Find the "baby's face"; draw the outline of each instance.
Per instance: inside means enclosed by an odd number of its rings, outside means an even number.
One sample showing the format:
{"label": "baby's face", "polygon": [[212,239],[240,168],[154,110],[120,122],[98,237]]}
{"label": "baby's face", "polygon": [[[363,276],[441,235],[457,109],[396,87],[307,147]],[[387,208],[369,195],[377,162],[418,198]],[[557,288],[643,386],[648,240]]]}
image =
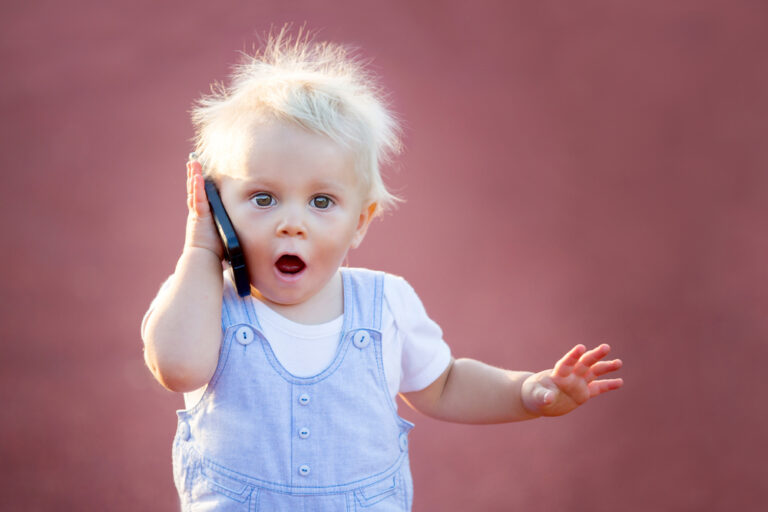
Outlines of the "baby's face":
{"label": "baby's face", "polygon": [[252,133],[253,143],[242,168],[218,177],[220,194],[243,247],[252,283],[266,300],[283,305],[301,304],[314,296],[328,285],[342,263],[349,248],[360,243],[370,220],[369,210],[364,201],[365,195],[354,167],[354,155],[326,137],[312,133],[287,123],[272,122],[255,127]]}

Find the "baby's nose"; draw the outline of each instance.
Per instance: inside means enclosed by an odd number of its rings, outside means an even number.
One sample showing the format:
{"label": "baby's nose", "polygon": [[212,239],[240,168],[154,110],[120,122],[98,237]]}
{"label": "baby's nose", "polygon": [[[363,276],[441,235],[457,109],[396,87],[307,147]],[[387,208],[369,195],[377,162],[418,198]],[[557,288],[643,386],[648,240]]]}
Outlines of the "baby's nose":
{"label": "baby's nose", "polygon": [[283,219],[279,224],[277,228],[277,232],[278,236],[298,237],[302,237],[306,236],[306,229],[303,222],[298,217],[292,216]]}

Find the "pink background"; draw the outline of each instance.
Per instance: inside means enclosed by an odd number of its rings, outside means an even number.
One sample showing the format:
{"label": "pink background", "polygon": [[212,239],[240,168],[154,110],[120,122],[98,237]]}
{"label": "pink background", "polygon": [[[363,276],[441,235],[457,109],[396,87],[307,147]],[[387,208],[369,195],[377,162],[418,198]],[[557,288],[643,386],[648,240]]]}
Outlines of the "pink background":
{"label": "pink background", "polygon": [[0,18],[2,166],[2,311],[0,319],[0,510],[175,510],[169,449],[181,398],[160,388],[143,365],[139,320],[181,251],[184,229],[184,165],[192,134],[187,112],[192,102],[271,26],[305,22],[323,38],[360,47],[382,78],[403,121],[406,151],[389,171],[389,182],[408,202],[376,224],[349,262],[402,274],[414,285],[456,354],[516,369],[544,369],[572,344],[610,342],[624,362],[625,388],[564,417],[511,425],[476,427],[441,423],[400,408],[417,426],[411,438],[416,510],[724,511],[765,509],[768,504],[765,431],[768,412],[765,382],[768,294],[768,187],[768,9],[762,1],[500,1],[496,2],[338,1],[5,1]]}

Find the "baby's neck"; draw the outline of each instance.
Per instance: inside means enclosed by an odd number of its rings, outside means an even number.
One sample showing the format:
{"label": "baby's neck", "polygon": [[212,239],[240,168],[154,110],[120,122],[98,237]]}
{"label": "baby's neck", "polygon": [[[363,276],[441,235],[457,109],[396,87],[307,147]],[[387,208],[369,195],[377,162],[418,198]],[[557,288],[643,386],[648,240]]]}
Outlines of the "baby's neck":
{"label": "baby's neck", "polygon": [[275,303],[268,300],[256,289],[252,287],[252,296],[277,313],[291,321],[303,324],[319,324],[328,322],[342,315],[344,310],[342,276],[338,270],[328,283],[316,294],[302,303],[289,305]]}

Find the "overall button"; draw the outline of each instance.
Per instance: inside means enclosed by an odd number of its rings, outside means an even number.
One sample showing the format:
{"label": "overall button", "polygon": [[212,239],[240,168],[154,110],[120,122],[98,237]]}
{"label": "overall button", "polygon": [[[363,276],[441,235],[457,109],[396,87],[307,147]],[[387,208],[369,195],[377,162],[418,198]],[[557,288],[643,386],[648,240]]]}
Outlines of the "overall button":
{"label": "overall button", "polygon": [[310,397],[308,394],[304,393],[300,395],[298,400],[301,405],[308,405],[310,402]]}
{"label": "overall button", "polygon": [[190,437],[190,429],[189,425],[185,422],[180,424],[179,429],[179,438],[183,441],[188,441]]}
{"label": "overall button", "polygon": [[408,446],[408,442],[407,435],[406,433],[401,433],[399,437],[399,443],[401,451],[405,451],[406,450]]}
{"label": "overall button", "polygon": [[310,435],[310,431],[308,428],[304,427],[299,430],[299,436],[303,439],[305,439],[309,437]]}
{"label": "overall button", "polygon": [[299,474],[303,476],[308,476],[310,473],[310,468],[308,465],[304,464],[299,467]]}
{"label": "overall button", "polygon": [[363,330],[356,332],[353,337],[353,342],[356,347],[360,349],[364,348],[369,344],[370,340],[370,332]]}
{"label": "overall button", "polygon": [[243,345],[248,345],[253,341],[255,336],[253,331],[250,327],[244,326],[237,329],[235,336],[236,340]]}

